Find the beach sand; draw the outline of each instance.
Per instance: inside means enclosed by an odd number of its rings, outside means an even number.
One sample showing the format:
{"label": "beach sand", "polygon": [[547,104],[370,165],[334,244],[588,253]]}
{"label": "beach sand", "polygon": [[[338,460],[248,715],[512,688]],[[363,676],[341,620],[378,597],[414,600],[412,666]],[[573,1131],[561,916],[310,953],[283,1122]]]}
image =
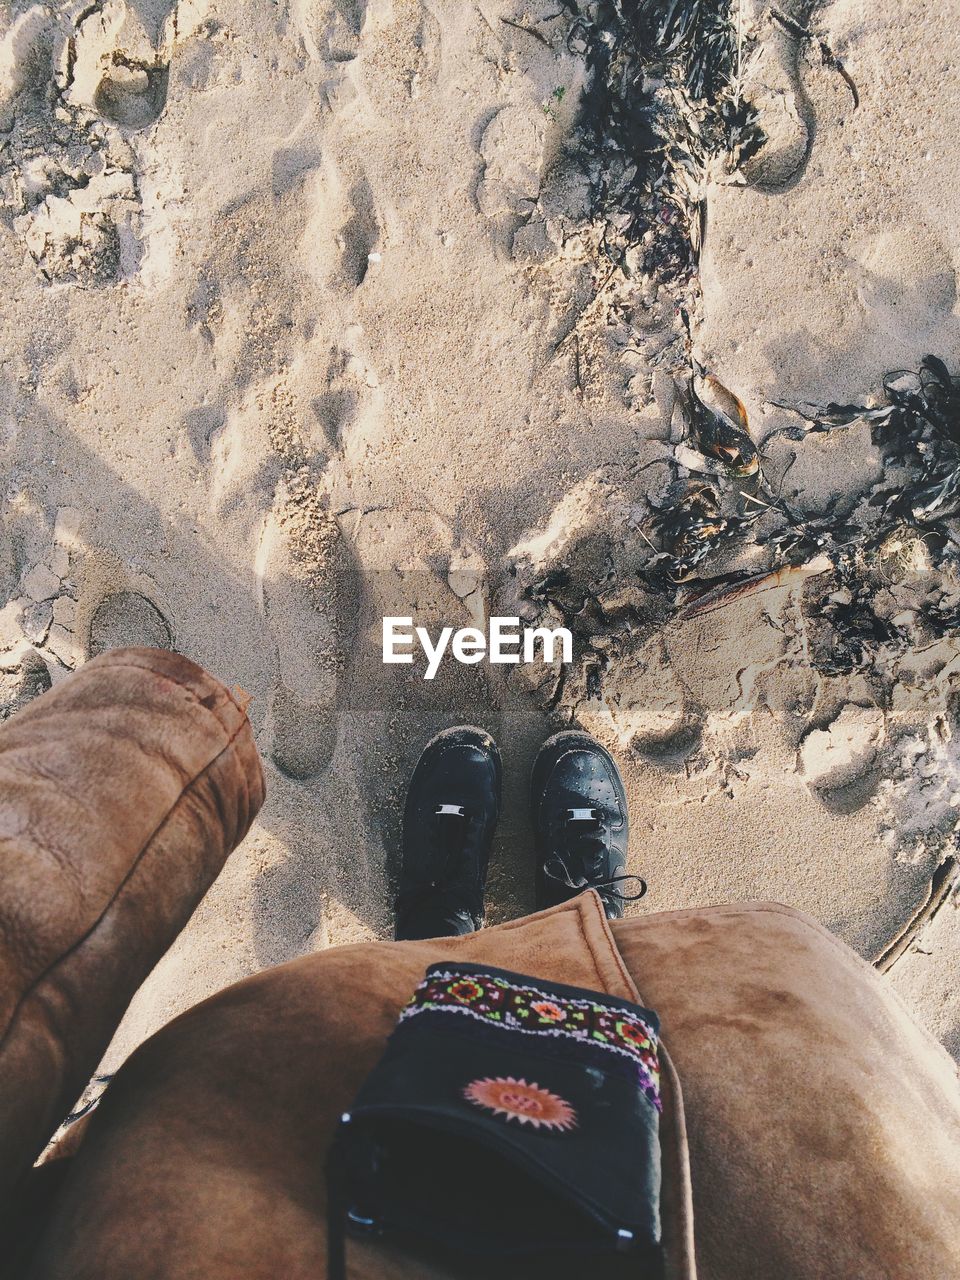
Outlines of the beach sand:
{"label": "beach sand", "polygon": [[[825,675],[812,661],[806,578],[646,631],[618,633],[599,699],[573,681],[557,699],[549,671],[445,664],[435,681],[380,661],[380,617],[389,612],[457,626],[510,605],[512,590],[561,564],[635,563],[650,510],[673,476],[674,380],[656,363],[663,307],[628,317],[589,303],[597,286],[576,231],[586,218],[585,191],[569,153],[587,75],[554,5],[362,0],[106,0],[101,4],[17,4],[0,15],[0,267],[0,438],[5,480],[0,566],[0,697],[7,713],[105,647],[131,642],[173,646],[247,693],[267,776],[267,805],[189,925],[135,1000],[106,1061],[108,1070],[168,1017],[237,978],[317,948],[389,934],[403,786],[425,741],[452,722],[478,723],[498,736],[506,768],[505,807],[490,871],[489,923],[532,910],[534,877],[525,787],[542,738],[577,722],[618,754],[632,806],[631,862],[650,890],[631,910],[652,912],[741,899],[774,899],[812,913],[869,960],[883,954],[923,908],[955,842],[960,785],[960,638],[908,649],[884,672]],[[762,5],[747,15],[761,38],[754,91],[776,144],[752,185],[716,181],[709,188],[696,354],[745,404],[756,441],[797,419],[772,403],[877,398],[883,374],[934,352],[960,373],[958,305],[960,99],[949,91],[960,33],[942,5],[836,0],[813,13],[817,33],[843,61],[861,101],[813,45],[787,47]],[[960,1056],[959,925],[955,894],[915,930],[886,971],[918,1019]],[[866,426],[769,446],[769,465],[798,504],[818,514],[864,490],[883,465]],[[605,617],[629,614],[612,581]]]}

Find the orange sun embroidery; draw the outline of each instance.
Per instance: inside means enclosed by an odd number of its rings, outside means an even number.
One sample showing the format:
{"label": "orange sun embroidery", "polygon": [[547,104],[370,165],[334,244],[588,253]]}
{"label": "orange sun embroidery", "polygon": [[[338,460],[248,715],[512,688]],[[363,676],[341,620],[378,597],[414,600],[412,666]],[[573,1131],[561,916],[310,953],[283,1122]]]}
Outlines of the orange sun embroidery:
{"label": "orange sun embroidery", "polygon": [[532,1010],[543,1020],[556,1023],[564,1020],[566,1016],[564,1012],[557,1004],[544,1000],[532,1002],[531,1006]]}
{"label": "orange sun embroidery", "polygon": [[563,1099],[537,1084],[508,1077],[478,1079],[464,1089],[464,1097],[473,1104],[521,1124],[528,1124],[535,1128],[566,1130],[577,1127],[576,1111]]}

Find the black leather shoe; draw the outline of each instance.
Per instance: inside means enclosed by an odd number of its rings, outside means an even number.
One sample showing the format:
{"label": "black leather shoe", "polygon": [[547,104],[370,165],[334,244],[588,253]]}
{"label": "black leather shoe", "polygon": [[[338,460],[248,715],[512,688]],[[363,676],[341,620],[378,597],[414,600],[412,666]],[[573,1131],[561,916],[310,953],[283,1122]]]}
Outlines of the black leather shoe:
{"label": "black leather shoe", "polygon": [[[551,907],[591,888],[598,892],[608,918],[621,918],[625,902],[639,899],[646,891],[645,881],[626,873],[629,824],[626,796],[619,770],[609,753],[590,735],[569,730],[553,736],[542,745],[533,770],[531,796],[537,853],[537,908]],[[620,886],[631,880],[638,883],[638,892],[627,895]]]}
{"label": "black leather shoe", "polygon": [[396,939],[414,939],[465,934],[482,926],[484,912],[484,892],[492,838],[500,809],[502,768],[499,751],[491,736],[479,728],[463,726],[441,732],[424,749],[409,785],[404,813],[401,867],[396,905]]}

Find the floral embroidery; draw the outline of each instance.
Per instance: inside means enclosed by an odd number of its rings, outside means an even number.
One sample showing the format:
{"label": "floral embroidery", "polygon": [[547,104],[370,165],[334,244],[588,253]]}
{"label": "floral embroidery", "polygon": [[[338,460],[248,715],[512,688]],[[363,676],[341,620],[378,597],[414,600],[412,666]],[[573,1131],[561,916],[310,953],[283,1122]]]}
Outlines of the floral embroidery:
{"label": "floral embroidery", "polygon": [[543,1019],[556,1023],[564,1021],[566,1016],[563,1010],[554,1003],[547,1001],[537,1001],[531,1004],[532,1011],[537,1014]]}
{"label": "floral embroidery", "polygon": [[647,1039],[643,1031],[636,1025],[625,1020],[621,1020],[616,1023],[616,1030],[619,1035],[630,1043],[638,1045],[641,1047],[646,1047]]}
{"label": "floral embroidery", "polygon": [[600,996],[561,993],[495,973],[462,971],[452,966],[432,966],[399,1019],[402,1024],[415,1016],[456,1014],[473,1018],[497,1032],[517,1032],[534,1037],[559,1037],[580,1046],[582,1055],[598,1066],[618,1067],[631,1071],[650,1102],[660,1110],[658,1033],[637,1013],[616,1002],[605,1003]]}
{"label": "floral embroidery", "polygon": [[476,982],[469,980],[462,980],[452,983],[446,990],[456,1000],[471,1003],[483,996],[483,988]]}
{"label": "floral embroidery", "polygon": [[533,1127],[564,1131],[576,1127],[577,1121],[575,1109],[562,1098],[537,1084],[507,1076],[475,1080],[464,1089],[464,1097],[473,1104],[491,1111],[496,1115]]}

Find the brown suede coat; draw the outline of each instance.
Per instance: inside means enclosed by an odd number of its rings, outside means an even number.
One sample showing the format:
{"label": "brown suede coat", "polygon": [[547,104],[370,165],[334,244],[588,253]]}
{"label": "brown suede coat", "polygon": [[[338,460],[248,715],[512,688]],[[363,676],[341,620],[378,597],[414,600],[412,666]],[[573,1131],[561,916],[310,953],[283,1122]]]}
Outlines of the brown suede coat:
{"label": "brown suede coat", "polygon": [[[398,1013],[428,964],[445,956],[481,961],[642,1000],[660,1012],[668,1058],[662,1136],[666,1184],[665,1225],[671,1276],[692,1277],[711,1280],[755,1277],[949,1280],[960,1275],[960,1105],[953,1066],[940,1048],[916,1028],[883,981],[828,933],[796,913],[777,906],[726,907],[635,918],[609,927],[591,894],[561,908],[460,939],[350,947],[310,956],[239,983],[176,1020],[134,1054],[110,1087],[74,1159],[61,1161],[29,1275],[73,1280],[322,1278],[325,1267],[324,1156],[335,1121],[378,1056]],[[132,992],[182,924],[258,806],[263,788],[249,729],[236,702],[185,659],[149,651],[124,651],[95,660],[0,731],[0,1153],[8,1206],[27,1202],[31,1162],[84,1083]],[[381,1247],[350,1243],[350,1275],[359,1279],[534,1274],[534,1270],[444,1265]],[[28,1223],[8,1214],[9,1246]]]}

